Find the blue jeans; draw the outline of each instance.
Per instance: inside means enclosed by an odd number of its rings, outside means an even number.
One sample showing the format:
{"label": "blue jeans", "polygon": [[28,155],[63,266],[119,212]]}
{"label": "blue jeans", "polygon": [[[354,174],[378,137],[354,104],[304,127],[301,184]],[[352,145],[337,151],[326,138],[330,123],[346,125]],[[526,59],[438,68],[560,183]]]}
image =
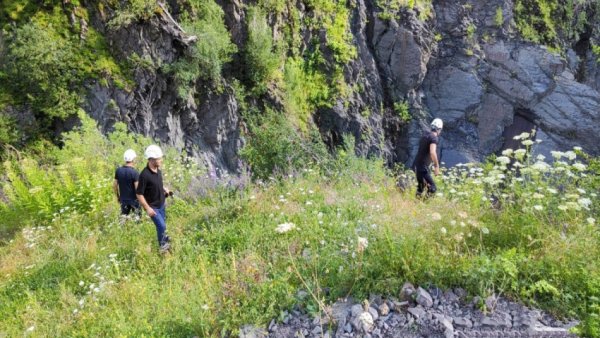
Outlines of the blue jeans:
{"label": "blue jeans", "polygon": [[160,246],[164,245],[168,240],[168,236],[166,236],[166,207],[164,204],[159,208],[151,208],[155,211],[156,215],[151,218],[156,226],[157,234],[158,241]]}

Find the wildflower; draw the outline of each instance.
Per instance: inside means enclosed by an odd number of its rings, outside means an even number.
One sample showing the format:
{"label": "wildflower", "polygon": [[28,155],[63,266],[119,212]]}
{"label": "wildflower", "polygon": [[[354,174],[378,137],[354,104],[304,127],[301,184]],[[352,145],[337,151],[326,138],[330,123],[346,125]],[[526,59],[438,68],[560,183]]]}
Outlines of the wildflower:
{"label": "wildflower", "polygon": [[572,148],[576,151],[582,151],[582,148],[578,146],[576,146]]}
{"label": "wildflower", "polygon": [[526,139],[530,137],[530,134],[526,132],[521,133],[520,135],[513,137],[513,139],[518,140],[522,139]]}
{"label": "wildflower", "polygon": [[546,172],[550,167],[547,163],[539,161],[532,165],[532,169],[534,169],[541,172]]}
{"label": "wildflower", "polygon": [[566,205],[568,209],[577,210],[581,210],[580,204],[579,204],[575,202],[567,202]]}
{"label": "wildflower", "polygon": [[520,158],[521,158],[525,155],[527,151],[524,149],[518,149],[513,153],[515,153],[515,157]]}
{"label": "wildflower", "polygon": [[539,161],[544,161],[546,157],[544,155],[540,154],[538,155],[537,155],[536,159]]}
{"label": "wildflower", "polygon": [[557,194],[558,192],[556,189],[552,188],[548,188],[546,189],[549,193],[553,194]]}
{"label": "wildflower", "polygon": [[586,169],[586,165],[581,163],[575,163],[571,166],[574,166],[572,167],[578,171],[585,171]]}
{"label": "wildflower", "polygon": [[279,233],[285,233],[295,228],[295,224],[291,223],[283,223],[278,225],[275,231]]}
{"label": "wildflower", "polygon": [[434,221],[438,221],[442,219],[441,215],[439,213],[435,212],[431,215],[431,216]]}
{"label": "wildflower", "polygon": [[79,286],[84,286],[85,282],[84,284],[84,281],[80,281],[79,284]]}
{"label": "wildflower", "polygon": [[456,221],[455,220],[451,220],[450,223],[453,227],[454,226],[456,225]]}
{"label": "wildflower", "polygon": [[552,157],[558,160],[559,159],[564,156],[564,153],[559,151],[551,151],[551,153]]}
{"label": "wildflower", "polygon": [[535,143],[531,140],[525,140],[521,142],[522,144],[526,146],[530,146],[534,144]]}
{"label": "wildflower", "polygon": [[542,211],[544,209],[543,206],[539,205],[534,205],[533,208],[538,211]]}
{"label": "wildflower", "polygon": [[578,204],[587,209],[591,206],[592,202],[589,198],[581,198],[579,199],[578,200]]}
{"label": "wildflower", "polygon": [[447,229],[444,227],[443,226],[440,230],[442,233],[443,234],[445,235],[447,233]]}
{"label": "wildflower", "polygon": [[27,328],[25,332],[28,333],[33,332],[35,328],[35,326],[29,326],[31,327]]}
{"label": "wildflower", "polygon": [[592,225],[596,223],[595,222],[596,220],[594,218],[591,217],[587,218],[587,220],[588,224]]}
{"label": "wildflower", "polygon": [[203,304],[201,308],[206,311],[207,310],[209,310],[209,306],[207,304]]}
{"label": "wildflower", "polygon": [[311,201],[307,201],[305,204],[308,206],[312,205],[314,203]]}
{"label": "wildflower", "polygon": [[545,196],[542,194],[535,192],[537,193],[534,193],[532,197],[536,199],[543,199]]}
{"label": "wildflower", "polygon": [[485,227],[484,226],[481,230],[483,234],[487,234],[485,235],[489,234],[489,230]]}
{"label": "wildflower", "polygon": [[557,208],[562,211],[564,211],[568,210],[568,206],[564,205],[559,205]]}
{"label": "wildflower", "polygon": [[368,239],[363,237],[360,237],[359,235],[358,239],[357,248],[357,252],[360,253],[364,252],[364,251],[368,246]]}
{"label": "wildflower", "polygon": [[513,149],[507,148],[509,149],[504,149],[506,150],[502,151],[502,155],[507,156],[508,156],[512,155],[513,151]]}
{"label": "wildflower", "polygon": [[566,157],[570,160],[574,160],[577,156],[575,152],[572,151],[568,151],[564,153],[565,157]]}
{"label": "wildflower", "polygon": [[509,158],[506,156],[501,156],[496,158],[496,161],[502,164],[506,164],[505,165],[510,163],[510,158]]}

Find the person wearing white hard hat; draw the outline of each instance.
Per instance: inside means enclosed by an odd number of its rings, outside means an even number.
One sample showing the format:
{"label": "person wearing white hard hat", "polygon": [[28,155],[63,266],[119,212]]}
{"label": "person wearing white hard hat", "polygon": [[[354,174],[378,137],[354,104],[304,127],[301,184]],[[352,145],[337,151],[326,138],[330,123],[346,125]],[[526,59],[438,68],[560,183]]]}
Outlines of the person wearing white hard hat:
{"label": "person wearing white hard hat", "polygon": [[136,191],[138,201],[156,226],[159,249],[162,254],[170,250],[170,240],[166,233],[166,209],[165,204],[166,196],[171,196],[172,192],[165,188],[163,184],[162,173],[160,169],[162,165],[163,153],[160,147],[156,145],[149,145],[145,151],[145,156],[147,160],[147,165],[142,171],[139,178],[139,182]]}
{"label": "person wearing white hard hat", "polygon": [[139,178],[139,174],[134,165],[134,161],[137,156],[133,149],[129,149],[125,151],[123,156],[125,164],[122,166],[116,169],[114,178],[113,189],[120,204],[121,208],[121,215],[128,215],[132,212],[139,212],[139,204],[136,195],[136,191]]}
{"label": "person wearing white hard hat", "polygon": [[415,172],[418,184],[416,196],[421,198],[426,186],[427,188],[427,196],[433,195],[437,189],[434,181],[430,174],[429,169],[430,164],[433,163],[435,176],[439,175],[439,163],[437,153],[437,145],[439,142],[439,137],[443,128],[443,121],[436,117],[431,123],[430,130],[421,137],[418,150],[412,166],[412,168]]}

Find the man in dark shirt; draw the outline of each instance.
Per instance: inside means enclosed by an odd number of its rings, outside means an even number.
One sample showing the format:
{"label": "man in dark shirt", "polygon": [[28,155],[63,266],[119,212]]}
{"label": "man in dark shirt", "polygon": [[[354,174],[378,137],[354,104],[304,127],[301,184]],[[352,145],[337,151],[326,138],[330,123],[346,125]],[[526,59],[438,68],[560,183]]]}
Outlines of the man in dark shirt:
{"label": "man in dark shirt", "polygon": [[114,178],[113,189],[116,195],[117,199],[120,203],[122,215],[128,215],[132,212],[139,213],[139,204],[135,192],[138,184],[139,174],[134,165],[134,161],[136,157],[135,150],[129,149],[124,152],[124,158],[125,164],[122,166],[116,169]]}
{"label": "man in dark shirt", "polygon": [[162,173],[160,169],[163,155],[162,150],[156,145],[149,145],[145,152],[145,156],[148,160],[147,165],[142,171],[139,178],[139,182],[136,191],[138,201],[152,220],[156,226],[158,242],[161,254],[170,250],[169,238],[166,234],[166,216],[165,197],[172,193],[163,186]]}
{"label": "man in dark shirt", "polygon": [[425,186],[427,186],[427,195],[430,196],[436,192],[436,186],[429,172],[428,166],[433,162],[434,166],[434,174],[439,176],[439,163],[437,155],[437,146],[441,132],[443,127],[443,123],[441,119],[437,118],[431,122],[431,131],[429,131],[422,136],[419,143],[419,148],[412,166],[412,168],[415,172],[418,184],[416,196],[421,197],[423,193]]}

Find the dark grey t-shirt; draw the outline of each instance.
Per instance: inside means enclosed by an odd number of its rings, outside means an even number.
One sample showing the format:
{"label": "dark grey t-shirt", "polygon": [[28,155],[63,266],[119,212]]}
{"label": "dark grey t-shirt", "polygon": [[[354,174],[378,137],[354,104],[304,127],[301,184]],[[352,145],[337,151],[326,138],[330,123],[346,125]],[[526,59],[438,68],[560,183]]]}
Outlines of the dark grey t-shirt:
{"label": "dark grey t-shirt", "polygon": [[433,131],[429,131],[422,136],[419,143],[419,148],[412,166],[412,169],[419,171],[426,171],[428,167],[431,162],[430,149],[430,144],[438,144],[439,140]]}
{"label": "dark grey t-shirt", "polygon": [[133,202],[137,200],[134,183],[139,181],[139,173],[135,168],[127,166],[118,167],[115,173],[115,178],[118,182],[119,190],[120,201],[124,203]]}

